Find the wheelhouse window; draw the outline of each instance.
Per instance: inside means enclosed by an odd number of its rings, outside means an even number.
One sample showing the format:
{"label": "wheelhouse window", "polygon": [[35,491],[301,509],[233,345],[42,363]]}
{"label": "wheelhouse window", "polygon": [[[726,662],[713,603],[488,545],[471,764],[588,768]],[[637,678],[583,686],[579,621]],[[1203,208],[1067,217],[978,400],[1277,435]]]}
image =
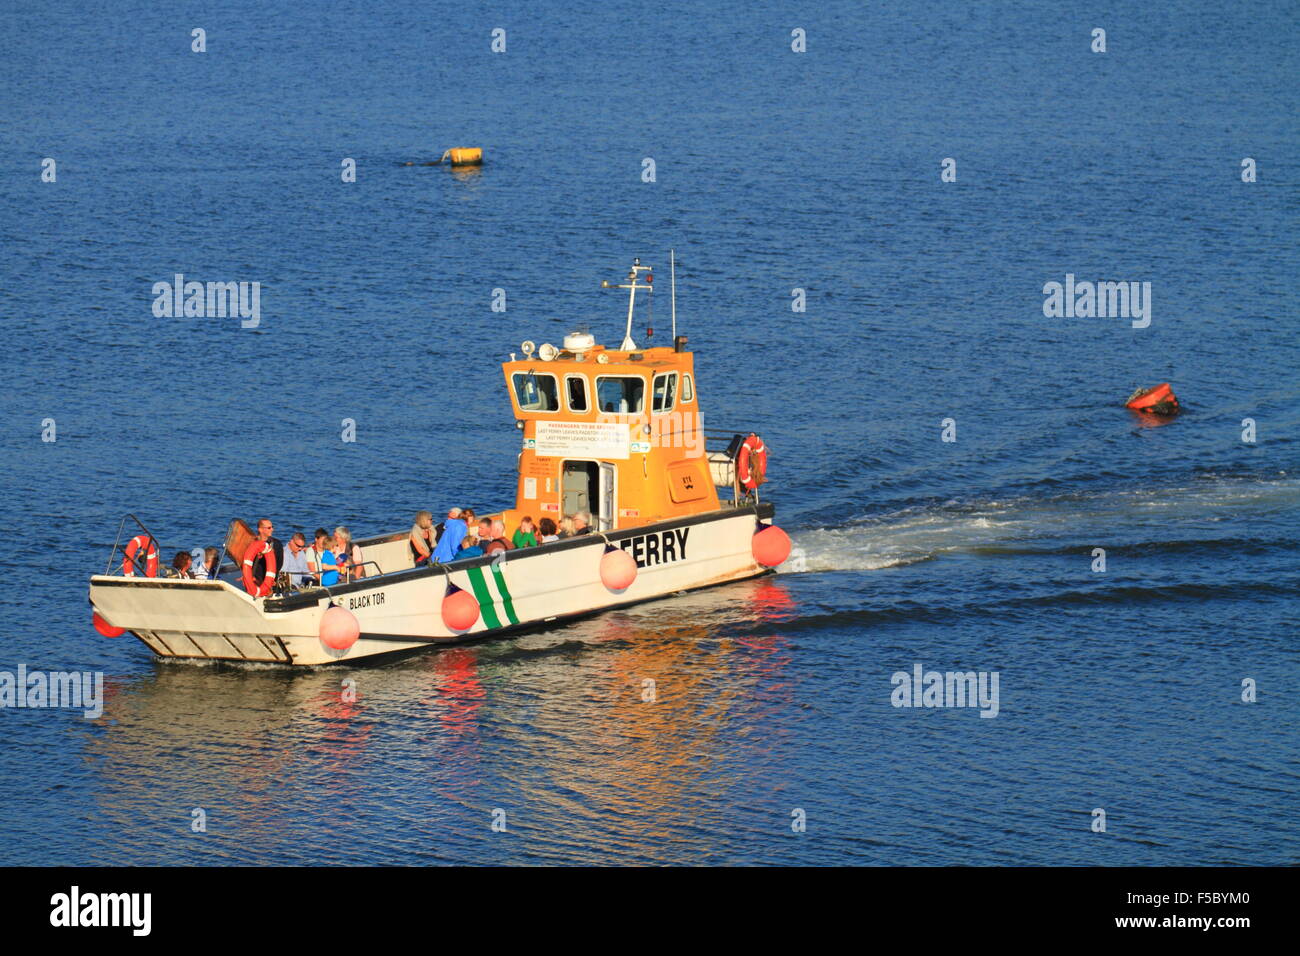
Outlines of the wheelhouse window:
{"label": "wheelhouse window", "polygon": [[655,375],[653,382],[652,412],[657,413],[663,413],[671,410],[676,403],[677,393],[678,373],[673,372]]}
{"label": "wheelhouse window", "polygon": [[587,393],[587,379],[580,375],[567,375],[565,379],[565,389],[569,411],[580,413],[586,413],[589,409],[589,405]]}
{"label": "wheelhouse window", "polygon": [[605,413],[626,414],[640,414],[644,408],[645,379],[635,376],[599,376],[596,385],[598,410]]}
{"label": "wheelhouse window", "polygon": [[681,401],[684,403],[690,403],[694,398],[693,379],[690,374],[685,374],[683,378]]}
{"label": "wheelhouse window", "polygon": [[560,407],[558,391],[558,383],[554,375],[547,373],[540,374],[530,372],[526,373],[514,373],[512,380],[518,405],[523,412],[551,412],[558,411]]}

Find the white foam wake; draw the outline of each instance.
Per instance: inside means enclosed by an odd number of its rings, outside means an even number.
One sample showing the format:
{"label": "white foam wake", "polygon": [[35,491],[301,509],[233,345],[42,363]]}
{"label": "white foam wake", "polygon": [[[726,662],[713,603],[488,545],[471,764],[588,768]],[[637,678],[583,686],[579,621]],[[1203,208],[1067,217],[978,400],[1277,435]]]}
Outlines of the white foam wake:
{"label": "white foam wake", "polygon": [[1127,534],[1160,541],[1174,528],[1210,527],[1230,515],[1270,513],[1300,507],[1300,482],[1283,474],[1273,481],[1210,478],[1169,488],[1116,488],[1046,497],[1023,496],[1002,500],[949,501],[942,504],[853,519],[844,525],[793,532],[791,556],[780,571],[790,573],[847,570],[877,570],[927,560],[946,553],[983,549],[1038,550],[1047,547],[1103,545]]}

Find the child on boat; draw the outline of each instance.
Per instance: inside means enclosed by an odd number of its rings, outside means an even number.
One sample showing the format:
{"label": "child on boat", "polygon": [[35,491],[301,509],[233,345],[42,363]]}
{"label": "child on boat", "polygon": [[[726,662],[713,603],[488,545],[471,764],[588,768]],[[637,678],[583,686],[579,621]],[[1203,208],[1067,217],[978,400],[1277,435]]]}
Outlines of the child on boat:
{"label": "child on boat", "polygon": [[327,587],[339,584],[340,572],[346,567],[339,563],[339,559],[335,557],[336,538],[332,535],[326,535],[323,542],[323,550],[321,554],[320,567],[322,572],[321,577],[321,585]]}
{"label": "child on boat", "polygon": [[484,552],[474,535],[470,534],[466,534],[462,540],[462,547],[456,556],[456,560],[462,560],[470,558],[482,556]]}
{"label": "child on boat", "polygon": [[534,547],[538,545],[538,541],[534,529],[532,518],[526,515],[521,521],[520,526],[511,538],[515,548],[530,547]]}

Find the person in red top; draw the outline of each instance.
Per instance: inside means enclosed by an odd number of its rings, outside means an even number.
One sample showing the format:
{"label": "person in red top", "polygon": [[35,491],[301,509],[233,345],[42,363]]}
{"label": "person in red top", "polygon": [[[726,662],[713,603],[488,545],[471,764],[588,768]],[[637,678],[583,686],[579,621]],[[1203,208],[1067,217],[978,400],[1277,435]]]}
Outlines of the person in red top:
{"label": "person in red top", "polygon": [[[279,540],[273,536],[274,526],[270,518],[261,518],[257,524],[257,539],[271,545],[275,556],[276,568],[284,568],[283,545]],[[266,576],[266,558],[260,554],[254,561],[252,571],[254,580],[259,582]]]}

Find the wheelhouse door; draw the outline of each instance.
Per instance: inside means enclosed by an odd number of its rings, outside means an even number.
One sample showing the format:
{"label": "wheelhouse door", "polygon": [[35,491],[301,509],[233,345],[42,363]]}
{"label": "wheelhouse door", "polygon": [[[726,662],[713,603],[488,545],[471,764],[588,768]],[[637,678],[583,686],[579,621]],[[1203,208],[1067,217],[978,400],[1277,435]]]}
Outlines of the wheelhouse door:
{"label": "wheelhouse door", "polygon": [[592,512],[595,518],[598,504],[596,463],[588,461],[573,461],[565,460],[562,466],[562,478],[561,493],[562,516],[572,516],[581,511]]}
{"label": "wheelhouse door", "polygon": [[616,524],[616,500],[615,489],[616,467],[612,464],[602,462],[600,466],[599,486],[599,498],[598,531],[608,531],[614,529]]}

